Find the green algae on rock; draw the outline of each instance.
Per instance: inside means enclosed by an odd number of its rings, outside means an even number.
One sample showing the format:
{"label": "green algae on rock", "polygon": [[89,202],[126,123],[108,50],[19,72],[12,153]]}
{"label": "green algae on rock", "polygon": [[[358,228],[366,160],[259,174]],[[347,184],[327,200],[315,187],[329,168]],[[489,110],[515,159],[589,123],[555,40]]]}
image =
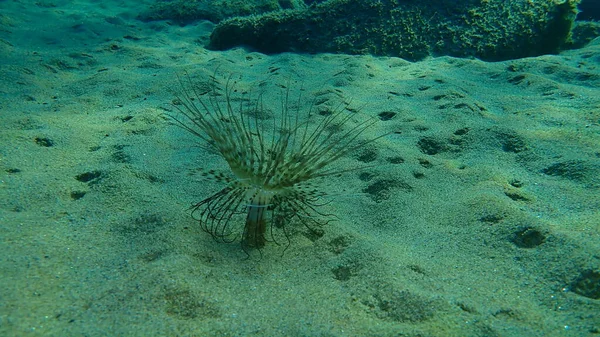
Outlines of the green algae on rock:
{"label": "green algae on rock", "polygon": [[240,45],[246,45],[266,53],[273,53],[290,51],[314,53],[321,52],[356,54],[368,54],[400,57],[410,60],[419,60],[431,55],[441,56],[474,57],[492,61],[520,58],[558,52],[567,41],[577,12],[578,0],[557,1],[553,0],[534,1],[474,0],[451,3],[439,0],[422,1],[370,0],[362,1],[340,0],[330,0],[307,8],[269,12],[262,15],[230,18],[219,23],[212,33],[209,48],[221,50]]}

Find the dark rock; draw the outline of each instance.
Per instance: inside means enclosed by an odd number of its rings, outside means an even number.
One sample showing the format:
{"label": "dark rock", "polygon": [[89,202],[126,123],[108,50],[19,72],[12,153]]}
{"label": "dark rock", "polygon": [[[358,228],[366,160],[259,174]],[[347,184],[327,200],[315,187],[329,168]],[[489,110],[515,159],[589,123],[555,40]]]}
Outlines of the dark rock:
{"label": "dark rock", "polygon": [[212,33],[209,48],[221,50],[240,45],[246,45],[265,53],[273,53],[290,51],[305,52],[325,52],[395,56],[411,60],[418,60],[430,55],[472,56],[487,60],[503,60],[558,52],[568,38],[576,13],[577,0],[568,0],[559,5],[551,1],[539,1],[533,2],[525,0],[507,1],[501,0],[477,1],[473,0],[452,2],[440,0],[418,1],[369,0],[362,1],[345,0],[331,0],[303,9],[276,11],[257,16],[231,18],[218,24]]}

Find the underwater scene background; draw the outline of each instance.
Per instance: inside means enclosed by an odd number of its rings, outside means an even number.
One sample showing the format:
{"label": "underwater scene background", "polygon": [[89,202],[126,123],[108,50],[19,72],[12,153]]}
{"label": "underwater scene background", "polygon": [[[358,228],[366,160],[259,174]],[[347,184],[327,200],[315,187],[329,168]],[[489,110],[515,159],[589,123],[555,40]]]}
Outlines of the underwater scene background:
{"label": "underwater scene background", "polygon": [[[0,336],[596,336],[600,334],[600,47],[597,1],[514,0],[424,1],[363,0],[283,1],[48,0],[44,1],[0,0]],[[228,111],[225,90],[231,83],[231,115],[220,116],[223,125],[253,119],[275,134],[286,134],[285,121],[294,121],[312,131],[324,126],[320,138],[360,129],[361,121],[377,122],[356,134],[356,142],[365,144],[330,164],[335,173],[310,180],[318,199],[318,212],[280,214],[269,225],[263,248],[240,245],[247,205],[244,201],[231,212],[231,226],[241,227],[229,244],[216,241],[190,213],[190,207],[224,188],[224,182],[240,179],[210,142],[173,125],[185,86],[195,87],[191,102],[215,98]],[[340,125],[323,122],[336,111],[349,119]],[[248,139],[255,139],[262,128],[249,128]],[[219,217],[219,206],[208,217]],[[213,92],[206,83],[219,84]]]}

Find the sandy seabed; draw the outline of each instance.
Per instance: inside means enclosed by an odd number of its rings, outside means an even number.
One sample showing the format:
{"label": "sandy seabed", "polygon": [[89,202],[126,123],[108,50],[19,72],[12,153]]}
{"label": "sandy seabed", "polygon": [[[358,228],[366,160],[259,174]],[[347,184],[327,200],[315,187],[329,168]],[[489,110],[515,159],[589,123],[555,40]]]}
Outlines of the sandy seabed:
{"label": "sandy seabed", "polygon": [[[338,55],[259,54],[240,48],[220,53],[203,49],[213,25],[204,21],[182,27],[163,22],[143,23],[134,18],[148,3],[76,1],[35,2],[0,1],[0,235],[3,255],[0,260],[0,336],[594,336],[600,332],[600,42],[599,38],[583,49],[553,55],[495,63],[445,57],[411,63],[396,58]],[[220,183],[201,179],[198,168],[228,171],[221,157],[203,150],[194,137],[171,125],[167,119],[181,73],[202,79],[217,70],[234,75],[240,91],[265,87],[265,105],[276,122],[282,85],[300,88],[306,97],[324,96],[326,101],[347,100],[364,115],[381,119],[363,138],[391,133],[341,161],[340,165],[367,168],[317,182],[330,196],[324,211],[338,216],[317,236],[299,224],[290,223],[290,246],[271,243],[249,259],[239,245],[215,243],[190,217],[188,207],[220,189]]]}

